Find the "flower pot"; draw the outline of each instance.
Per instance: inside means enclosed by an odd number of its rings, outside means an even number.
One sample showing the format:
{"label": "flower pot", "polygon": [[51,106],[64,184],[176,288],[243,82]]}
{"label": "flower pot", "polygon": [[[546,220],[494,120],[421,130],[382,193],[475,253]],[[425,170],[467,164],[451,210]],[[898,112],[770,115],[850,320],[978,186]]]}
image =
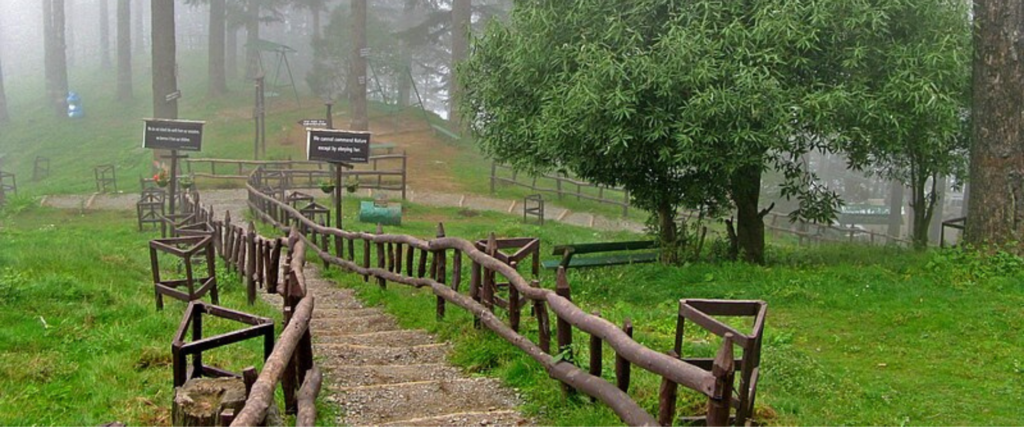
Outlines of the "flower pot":
{"label": "flower pot", "polygon": [[346,186],[346,189],[348,193],[355,193],[358,189],[358,185],[349,185],[351,186]]}
{"label": "flower pot", "polygon": [[163,188],[167,187],[169,183],[168,181],[160,180],[153,181],[158,187]]}
{"label": "flower pot", "polygon": [[321,185],[320,189],[326,194],[331,194],[335,191],[335,186],[333,185]]}

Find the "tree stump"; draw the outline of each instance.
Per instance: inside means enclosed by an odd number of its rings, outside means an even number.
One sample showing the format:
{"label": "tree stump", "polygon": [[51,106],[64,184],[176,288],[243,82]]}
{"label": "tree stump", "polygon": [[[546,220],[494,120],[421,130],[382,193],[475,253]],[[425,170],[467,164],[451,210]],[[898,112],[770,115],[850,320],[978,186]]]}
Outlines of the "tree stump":
{"label": "tree stump", "polygon": [[201,426],[205,427],[226,425],[221,423],[221,413],[228,409],[233,410],[236,415],[245,404],[246,397],[246,388],[242,379],[234,378],[198,378],[187,381],[183,386],[176,389],[172,410],[172,421],[174,426]]}

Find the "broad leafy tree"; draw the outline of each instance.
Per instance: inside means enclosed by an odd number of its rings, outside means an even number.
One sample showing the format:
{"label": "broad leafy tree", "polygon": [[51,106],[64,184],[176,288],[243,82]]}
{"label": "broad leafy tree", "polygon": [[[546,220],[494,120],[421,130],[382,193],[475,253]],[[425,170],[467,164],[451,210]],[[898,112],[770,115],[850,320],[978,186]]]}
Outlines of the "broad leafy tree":
{"label": "broad leafy tree", "polygon": [[[835,194],[821,187],[799,162],[800,155],[812,150],[834,148],[843,135],[837,134],[832,117],[849,95],[841,68],[845,56],[858,49],[857,31],[884,17],[866,0],[724,2],[709,0],[679,1],[663,0],[560,2],[518,1],[508,23],[494,23],[476,45],[459,73],[464,91],[460,110],[487,155],[528,172],[564,170],[597,184],[626,186],[638,207],[654,213],[665,249],[677,247],[676,211],[681,206],[722,211],[734,207],[737,221],[730,223],[733,246],[746,261],[764,262],[764,217],[772,207],[760,204],[762,174],[768,170],[783,172],[782,195],[799,200],[794,215],[814,220],[831,219],[839,202]],[[674,250],[665,250],[665,261],[674,261]]]}
{"label": "broad leafy tree", "polygon": [[910,199],[913,215],[912,237],[916,247],[925,248],[929,240],[929,226],[934,215],[941,215],[940,193],[948,175],[962,181],[966,174],[968,148],[968,89],[970,78],[970,24],[966,2],[945,0],[906,0],[897,2],[878,2],[875,8],[885,16],[863,37],[871,37],[870,42],[863,44],[858,55],[849,58],[845,65],[850,76],[853,107],[843,110],[851,115],[850,133],[858,135],[843,147],[854,166],[899,182],[911,190]]}
{"label": "broad leafy tree", "polygon": [[1024,8],[1018,0],[974,0],[974,39],[975,49],[973,65],[973,145],[971,151],[970,177],[971,193],[969,200],[966,240],[976,245],[990,244],[1002,246],[1011,243],[1017,243],[1017,252],[1024,252],[1019,242],[1024,242],[1024,125],[1021,109],[1024,104],[1024,56],[1021,49],[1021,36],[1024,32]]}

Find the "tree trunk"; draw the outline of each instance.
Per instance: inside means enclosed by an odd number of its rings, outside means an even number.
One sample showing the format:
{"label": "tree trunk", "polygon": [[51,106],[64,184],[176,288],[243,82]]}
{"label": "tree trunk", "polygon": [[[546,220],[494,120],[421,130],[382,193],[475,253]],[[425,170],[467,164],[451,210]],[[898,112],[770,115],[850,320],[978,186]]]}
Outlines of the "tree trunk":
{"label": "tree trunk", "polygon": [[65,7],[64,0],[44,0],[44,17],[47,21],[44,26],[49,37],[49,41],[46,45],[46,69],[48,101],[52,106],[57,117],[67,117],[67,105],[66,100],[68,93],[67,63],[65,37]]}
{"label": "tree trunk", "polygon": [[759,203],[762,171],[760,165],[749,165],[741,168],[734,173],[731,184],[733,201],[737,209],[736,236],[741,258],[748,263],[763,264],[765,243],[763,218],[769,211],[759,211]]}
{"label": "tree trunk", "polygon": [[208,95],[215,98],[222,96],[227,92],[225,62],[226,14],[226,5],[225,0],[211,0],[210,5],[208,62]]}
{"label": "tree trunk", "polygon": [[912,194],[911,204],[913,219],[911,236],[915,249],[922,250],[927,248],[929,241],[929,235],[930,221],[933,203],[928,199],[926,188],[928,177],[915,180],[912,184],[911,190]]}
{"label": "tree trunk", "polygon": [[676,210],[671,205],[664,204],[659,206],[657,211],[659,222],[659,229],[661,252],[661,262],[667,264],[676,264],[679,260],[679,247],[677,226],[675,220]]}
{"label": "tree trunk", "polygon": [[901,229],[903,222],[903,214],[902,210],[904,197],[904,187],[902,183],[894,180],[890,182],[889,213],[887,235],[893,237],[900,237]]}
{"label": "tree trunk", "polygon": [[109,0],[100,0],[100,44],[101,66],[102,70],[109,70],[113,68],[111,60],[110,45],[110,28],[109,17],[110,13],[109,8]]}
{"label": "tree trunk", "polygon": [[118,74],[118,99],[121,101],[130,101],[133,97],[133,83],[131,26],[131,0],[118,0],[117,11],[117,52]]}
{"label": "tree trunk", "polygon": [[312,30],[311,39],[315,42],[321,38],[321,12],[317,7],[311,8],[312,20]]}
{"label": "tree trunk", "polygon": [[5,94],[4,80],[2,68],[2,58],[0,58],[0,124],[6,123],[9,121],[9,117],[7,105],[6,92]]}
{"label": "tree trunk", "polygon": [[457,65],[466,59],[471,31],[472,7],[471,0],[453,0],[452,13],[452,52],[449,82],[449,120],[458,127],[460,120],[457,112],[461,91],[456,72]]}
{"label": "tree trunk", "polygon": [[947,188],[949,185],[948,177],[944,176],[939,177],[935,176],[936,181],[933,186],[935,197],[931,218],[929,222],[929,241],[933,242],[937,242],[941,239],[942,224],[944,220],[944,210]]}
{"label": "tree trunk", "polygon": [[350,103],[352,110],[352,119],[350,127],[354,130],[361,131],[368,130],[369,126],[367,107],[367,58],[362,55],[362,51],[367,47],[367,40],[366,31],[368,7],[367,0],[352,0],[352,32],[353,48],[350,61],[352,67],[349,78],[349,89]]}
{"label": "tree trunk", "polygon": [[44,61],[45,94],[44,98],[47,105],[53,103],[53,95],[55,91],[55,69],[54,65],[55,47],[53,24],[53,4],[52,0],[43,0],[42,3],[43,10],[42,14],[43,18],[43,39]]}
{"label": "tree trunk", "polygon": [[152,78],[153,100],[153,113],[155,118],[178,119],[178,100],[167,101],[166,96],[178,91],[176,76],[175,6],[173,1],[156,1],[151,4],[152,52]]}
{"label": "tree trunk", "polygon": [[[408,42],[404,40],[399,40],[400,58],[400,67],[398,79],[398,94],[397,105],[400,107],[406,107],[410,105],[410,100],[412,89],[412,75],[411,71],[412,63],[412,53]],[[404,5],[402,19],[402,29],[406,29],[411,26],[415,17],[415,10],[416,2],[411,0],[406,0]]]}
{"label": "tree trunk", "polygon": [[246,79],[255,79],[262,71],[262,64],[260,64],[259,53],[257,49],[257,45],[260,38],[259,5],[252,2],[248,2],[246,7],[247,17],[245,26],[246,32],[246,54],[245,58],[246,64]]}
{"label": "tree trunk", "polygon": [[226,53],[225,61],[226,75],[231,77],[232,79],[236,79],[238,75],[237,59],[238,57],[238,28],[229,28],[226,35],[225,49]]}
{"label": "tree trunk", "polygon": [[[1019,35],[1024,31],[1024,11],[1019,2],[1004,0],[974,0],[974,29],[973,114],[973,144],[971,152],[970,181],[973,187],[969,202],[966,241],[976,246],[990,244],[1000,246],[1013,242],[1024,242],[1024,143],[1024,118],[1021,114],[1021,107],[1024,103],[1024,58],[1021,54],[1021,40]],[[1024,253],[1024,246],[1017,244],[1016,253]]]}
{"label": "tree trunk", "polygon": [[134,22],[133,27],[134,34],[133,38],[134,42],[134,53],[137,55],[141,55],[144,51],[145,48],[144,43],[145,27],[144,29],[145,5],[147,2],[143,1],[138,3],[134,10]]}

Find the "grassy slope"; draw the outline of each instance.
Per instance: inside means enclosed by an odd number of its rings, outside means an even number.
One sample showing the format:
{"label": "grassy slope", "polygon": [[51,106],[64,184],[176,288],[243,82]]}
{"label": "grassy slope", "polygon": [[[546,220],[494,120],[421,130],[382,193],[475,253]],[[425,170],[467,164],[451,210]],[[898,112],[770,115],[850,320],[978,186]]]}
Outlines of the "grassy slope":
{"label": "grassy slope", "polygon": [[[639,341],[656,350],[670,350],[675,327],[674,311],[679,298],[767,299],[770,306],[758,407],[761,420],[774,424],[933,424],[952,425],[1013,424],[1021,420],[1024,401],[1024,338],[1014,332],[1024,327],[1024,274],[995,275],[971,281],[962,279],[972,268],[961,268],[935,254],[917,254],[891,249],[838,246],[807,249],[773,249],[770,268],[735,264],[671,267],[648,265],[572,271],[573,299],[586,310],[598,310],[615,324],[631,317]],[[618,422],[608,409],[582,400],[564,400],[554,382],[533,362],[491,334],[472,330],[470,318],[458,309],[442,323],[433,319],[434,298],[427,292],[391,286],[386,292],[362,283],[361,279],[334,271],[342,286],[354,287],[370,302],[385,305],[411,327],[424,327],[456,343],[455,361],[472,372],[498,376],[527,395],[527,411],[547,423],[562,425],[603,425]],[[506,236],[541,236],[545,249],[555,242],[603,240],[585,231],[562,226],[531,227],[506,219],[493,227]],[[658,378],[634,373],[633,397],[656,413]],[[685,354],[711,356],[719,341],[690,327]],[[449,225],[449,235],[483,237],[491,227],[472,223]],[[684,393],[679,415],[699,412],[705,401],[694,393]],[[431,224],[411,224],[397,231],[431,236]],[[577,359],[584,368],[588,359],[584,338],[577,334]],[[604,377],[613,378],[611,353],[605,352]],[[535,334],[536,326],[526,317],[527,334]],[[553,286],[550,272],[544,272],[545,286]]]}
{"label": "grassy slope", "polygon": [[[0,370],[0,425],[96,425],[116,420],[133,424],[166,424],[171,401],[170,341],[181,319],[185,304],[165,298],[165,311],[155,312],[147,243],[154,235],[133,231],[134,216],[126,212],[107,212],[82,215],[68,211],[34,209],[0,221],[0,282]],[[239,277],[218,269],[221,305],[281,320],[277,309],[262,303],[247,308]],[[237,370],[249,365],[261,366],[262,343],[252,341],[212,352],[206,363]],[[214,320],[203,322],[210,334],[236,329],[238,325]]]}

